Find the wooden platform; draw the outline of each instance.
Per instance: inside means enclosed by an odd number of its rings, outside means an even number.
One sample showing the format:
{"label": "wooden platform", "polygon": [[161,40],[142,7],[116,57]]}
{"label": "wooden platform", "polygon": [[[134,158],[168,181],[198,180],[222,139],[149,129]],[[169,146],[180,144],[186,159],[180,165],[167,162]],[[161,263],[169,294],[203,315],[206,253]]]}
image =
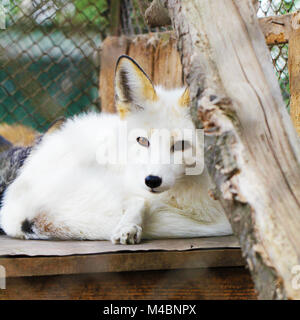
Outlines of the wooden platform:
{"label": "wooden platform", "polygon": [[[256,299],[251,279],[247,270],[235,237],[222,237],[191,239],[149,241],[140,245],[130,246],[114,246],[105,241],[25,241],[0,237],[0,265],[5,266],[7,278],[5,290],[0,290],[0,299]],[[94,252],[97,247],[99,252]]]}

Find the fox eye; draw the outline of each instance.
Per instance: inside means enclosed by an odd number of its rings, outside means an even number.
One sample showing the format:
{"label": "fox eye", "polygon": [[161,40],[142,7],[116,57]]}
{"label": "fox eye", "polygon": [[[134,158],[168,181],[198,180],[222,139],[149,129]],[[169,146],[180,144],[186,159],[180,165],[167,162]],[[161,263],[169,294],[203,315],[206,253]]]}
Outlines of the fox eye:
{"label": "fox eye", "polygon": [[148,139],[144,137],[138,137],[137,140],[137,142],[141,145],[145,147],[149,147],[150,145],[150,143]]}
{"label": "fox eye", "polygon": [[175,142],[173,146],[172,145],[171,150],[172,152],[177,151],[182,151],[190,148],[191,146],[190,142],[188,141],[180,140],[182,141],[179,141]]}

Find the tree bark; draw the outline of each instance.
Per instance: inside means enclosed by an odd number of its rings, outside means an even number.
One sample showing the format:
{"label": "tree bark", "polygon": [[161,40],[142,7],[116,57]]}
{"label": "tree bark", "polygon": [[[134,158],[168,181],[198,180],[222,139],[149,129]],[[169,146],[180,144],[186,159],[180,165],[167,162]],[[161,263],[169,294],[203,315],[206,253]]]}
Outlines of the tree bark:
{"label": "tree bark", "polygon": [[[268,50],[254,10],[252,0],[239,1],[235,0],[162,0],[163,5],[167,6],[176,33],[185,76],[190,88],[194,106],[197,110],[206,134],[207,146],[205,156],[205,161],[210,174],[217,186],[216,192],[237,235],[260,297],[264,299],[300,299],[300,292],[295,285],[295,275],[292,268],[300,263],[300,151],[297,136],[283,102]],[[199,126],[199,121],[194,119]]]}
{"label": "tree bark", "polygon": [[161,0],[154,0],[149,7],[145,12],[145,18],[148,25],[152,27],[163,26],[170,25],[171,21],[169,16],[168,11],[164,5],[163,4]]}

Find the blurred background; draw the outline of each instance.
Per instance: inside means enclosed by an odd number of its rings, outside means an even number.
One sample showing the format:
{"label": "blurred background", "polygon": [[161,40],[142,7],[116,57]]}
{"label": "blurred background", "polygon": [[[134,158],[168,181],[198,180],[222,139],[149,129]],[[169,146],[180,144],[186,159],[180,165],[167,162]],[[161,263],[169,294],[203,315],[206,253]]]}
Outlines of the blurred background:
{"label": "blurred background", "polygon": [[[68,116],[92,109],[101,110],[99,94],[100,48],[102,42],[107,35],[132,35],[167,30],[163,28],[151,30],[147,27],[143,15],[151,0],[40,0],[0,0],[0,19],[4,17],[6,23],[0,27],[0,122],[15,123],[22,123],[41,131],[45,130],[56,118],[63,115]],[[273,63],[287,108],[289,109],[288,44],[270,46]],[[300,8],[300,0],[259,0],[257,13],[258,17],[290,13]]]}

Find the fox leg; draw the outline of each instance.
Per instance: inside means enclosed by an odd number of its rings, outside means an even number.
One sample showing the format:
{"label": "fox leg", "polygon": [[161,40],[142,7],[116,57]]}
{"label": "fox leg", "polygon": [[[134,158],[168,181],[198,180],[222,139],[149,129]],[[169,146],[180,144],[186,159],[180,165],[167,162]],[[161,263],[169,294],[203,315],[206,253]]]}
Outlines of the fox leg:
{"label": "fox leg", "polygon": [[111,240],[114,244],[120,243],[121,244],[135,244],[140,242],[142,237],[142,228],[145,212],[145,200],[140,198],[134,198],[127,203],[127,207],[120,221],[114,231],[112,235]]}

